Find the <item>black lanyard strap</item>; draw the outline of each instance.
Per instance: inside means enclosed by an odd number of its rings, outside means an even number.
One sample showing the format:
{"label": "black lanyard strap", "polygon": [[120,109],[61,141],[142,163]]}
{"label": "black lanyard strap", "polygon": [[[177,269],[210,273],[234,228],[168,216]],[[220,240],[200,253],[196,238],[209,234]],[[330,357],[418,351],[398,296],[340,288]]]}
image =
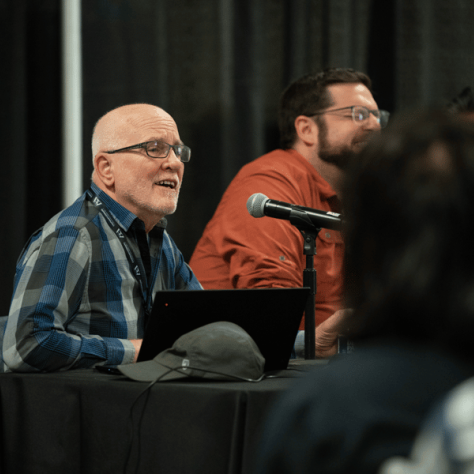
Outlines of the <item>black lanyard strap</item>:
{"label": "black lanyard strap", "polygon": [[125,254],[129,263],[132,274],[134,275],[140,286],[143,300],[145,304],[145,311],[148,317],[151,311],[152,301],[151,295],[148,295],[148,303],[146,298],[148,286],[147,277],[140,269],[139,263],[132,251],[124,233],[113,216],[105,206],[94,191],[90,188],[86,191],[92,204],[96,207],[106,220],[111,228],[114,232],[123,246]]}

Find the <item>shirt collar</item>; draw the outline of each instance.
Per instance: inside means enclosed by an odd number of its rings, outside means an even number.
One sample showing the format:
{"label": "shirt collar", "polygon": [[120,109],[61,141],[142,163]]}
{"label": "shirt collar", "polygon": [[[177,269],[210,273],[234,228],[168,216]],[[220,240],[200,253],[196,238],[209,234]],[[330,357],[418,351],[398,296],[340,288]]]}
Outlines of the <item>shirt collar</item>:
{"label": "shirt collar", "polygon": [[[133,213],[120,204],[99,188],[95,183],[91,183],[91,188],[112,214],[117,221],[125,231],[128,231],[134,222],[136,221],[136,225],[144,228],[144,223]],[[167,220],[163,217],[154,228],[166,228]]]}
{"label": "shirt collar", "polygon": [[302,166],[306,168],[315,181],[319,192],[322,199],[331,200],[337,199],[337,194],[331,186],[316,170],[300,153],[293,149],[287,149],[286,151],[302,162]]}

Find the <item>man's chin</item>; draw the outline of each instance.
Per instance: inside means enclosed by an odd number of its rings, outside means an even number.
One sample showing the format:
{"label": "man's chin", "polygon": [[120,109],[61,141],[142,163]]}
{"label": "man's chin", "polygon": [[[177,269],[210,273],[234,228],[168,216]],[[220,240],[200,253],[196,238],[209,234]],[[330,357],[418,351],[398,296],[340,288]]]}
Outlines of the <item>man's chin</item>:
{"label": "man's chin", "polygon": [[177,209],[179,193],[174,190],[169,190],[171,191],[163,193],[160,195],[155,197],[154,203],[152,205],[155,209],[157,213],[164,215],[169,215],[174,213]]}
{"label": "man's chin", "polygon": [[369,141],[359,141],[361,142],[357,142],[353,145],[352,149],[354,153],[359,153],[367,146],[368,142]]}
{"label": "man's chin", "polygon": [[153,214],[158,217],[164,217],[172,214],[176,211],[177,207],[177,201],[165,202],[161,199],[160,202],[152,203],[148,203],[150,204],[143,206],[148,212]]}
{"label": "man's chin", "polygon": [[339,169],[343,170],[347,169],[354,157],[357,152],[353,150],[346,149],[337,153],[328,153],[320,152],[319,156],[321,160],[325,162],[333,165],[338,167]]}
{"label": "man's chin", "polygon": [[177,208],[177,203],[176,205],[162,206],[157,207],[155,210],[157,214],[164,216],[170,215],[174,213],[176,213],[175,212]]}

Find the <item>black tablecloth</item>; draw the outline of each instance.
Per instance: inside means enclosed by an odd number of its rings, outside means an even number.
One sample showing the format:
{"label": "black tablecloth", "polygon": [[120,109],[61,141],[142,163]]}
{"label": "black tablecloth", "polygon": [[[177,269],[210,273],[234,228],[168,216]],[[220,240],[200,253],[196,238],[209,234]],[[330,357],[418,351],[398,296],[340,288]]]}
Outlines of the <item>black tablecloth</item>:
{"label": "black tablecloth", "polygon": [[103,374],[91,369],[49,374],[0,374],[1,439],[0,464],[2,473],[52,474],[145,472],[176,473],[248,473],[254,458],[260,429],[270,404],[275,397],[294,382],[295,372],[284,371],[279,378],[267,379],[257,383],[204,381],[186,380],[178,382],[157,383],[140,397],[132,410],[132,404],[148,384],[132,381],[122,376]]}

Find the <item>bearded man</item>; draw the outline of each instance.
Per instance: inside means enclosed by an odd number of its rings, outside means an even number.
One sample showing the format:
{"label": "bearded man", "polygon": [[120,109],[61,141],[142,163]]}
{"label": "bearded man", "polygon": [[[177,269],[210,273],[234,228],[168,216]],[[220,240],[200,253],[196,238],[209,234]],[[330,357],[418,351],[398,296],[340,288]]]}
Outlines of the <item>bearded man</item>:
{"label": "bearded man", "polygon": [[[262,193],[271,199],[326,211],[341,212],[340,188],[344,171],[352,156],[362,150],[373,133],[380,131],[388,122],[389,112],[379,110],[371,92],[371,81],[365,74],[351,69],[331,68],[316,74],[307,75],[290,84],[282,94],[279,112],[279,123],[281,147],[245,165],[231,182],[195,249],[190,262],[191,267],[205,289],[284,287],[302,286],[306,258],[303,252],[303,238],[298,229],[286,221],[268,218],[255,221],[246,210],[247,198],[256,193]],[[348,311],[342,308],[342,269],[344,246],[340,232],[322,228],[317,237],[314,264],[317,274],[317,289],[315,307],[316,357],[326,357],[336,353],[338,333]],[[305,329],[303,318],[299,329]]]}

